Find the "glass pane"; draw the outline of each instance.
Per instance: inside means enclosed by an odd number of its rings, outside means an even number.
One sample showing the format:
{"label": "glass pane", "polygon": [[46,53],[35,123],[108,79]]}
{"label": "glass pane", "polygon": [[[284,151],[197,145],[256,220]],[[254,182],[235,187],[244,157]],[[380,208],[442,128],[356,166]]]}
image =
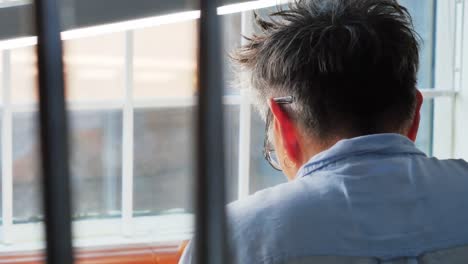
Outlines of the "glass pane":
{"label": "glass pane", "polygon": [[435,31],[435,12],[436,0],[415,1],[411,0],[399,0],[400,4],[407,7],[413,19],[415,29],[421,38],[420,62],[420,66],[418,74],[418,88],[433,88],[434,64],[434,49],[435,45],[434,41]]}
{"label": "glass pane", "polygon": [[134,148],[134,207],[135,215],[142,215],[177,212],[193,212],[193,205],[192,201],[193,193],[193,175],[195,174],[193,157],[194,149],[193,127],[194,127],[193,119],[195,115],[193,107],[174,107],[170,108],[136,109],[135,113]]}
{"label": "glass pane", "polygon": [[71,184],[73,207],[72,216],[73,220],[115,220],[104,224],[98,221],[73,221],[74,237],[87,241],[108,236],[122,234],[118,224],[122,214],[122,173],[123,155],[122,151],[123,133],[123,120],[122,107],[124,99],[126,74],[125,69],[125,49],[126,41],[124,32],[98,34],[90,37],[82,37],[68,40],[64,42],[64,59],[66,72],[67,96],[68,102],[73,103],[68,105],[70,152],[70,162]]}
{"label": "glass pane", "polygon": [[[175,106],[170,108],[151,108],[137,109],[135,113],[135,149],[134,154],[135,166],[134,199],[135,215],[148,215],[181,212],[188,212],[193,213],[193,180],[196,174],[194,163],[194,125],[195,107],[179,107]],[[234,201],[237,197],[238,149],[239,117],[239,105],[226,105],[225,110],[225,136],[226,180],[228,201]]]}
{"label": "glass pane", "polygon": [[221,16],[222,47],[222,51],[224,55],[222,58],[223,60],[223,68],[225,88],[225,94],[228,95],[239,94],[239,86],[234,85],[239,78],[237,71],[232,65],[232,62],[229,55],[237,49],[241,44],[242,34],[241,29],[242,17],[242,13],[236,13],[232,14],[226,15]]}
{"label": "glass pane", "polygon": [[434,102],[433,98],[428,100],[424,100],[421,111],[421,118],[420,125],[416,142],[416,146],[421,150],[427,154],[432,156],[432,148],[433,126],[432,128],[433,122],[433,114]]}
{"label": "glass pane", "polygon": [[64,41],[64,59],[66,72],[67,94],[67,99],[74,101],[101,101],[122,100],[124,92],[124,43],[125,45],[124,33],[116,33],[112,34],[105,34],[93,37],[89,37]]}
{"label": "glass pane", "polygon": [[28,104],[32,103],[37,102],[38,98],[37,90],[36,89],[37,69],[36,65],[37,61],[35,53],[35,46],[29,46],[11,50],[11,80],[12,84],[11,95],[11,99],[13,104]]}
{"label": "glass pane", "polygon": [[[194,165],[196,161],[194,145],[196,107],[196,53],[197,21],[190,21],[158,26],[134,31],[134,96],[136,109],[134,115],[134,216],[165,215],[183,213],[194,213],[194,182],[196,174]],[[237,199],[239,140],[239,102],[225,105],[225,157],[227,202]],[[226,54],[240,44],[240,14],[222,16],[223,50]],[[225,95],[235,95],[239,93],[238,88],[230,85],[238,77],[233,73],[228,56],[223,56],[224,63],[222,65],[226,80]],[[175,222],[176,229],[180,232],[185,226]]]}
{"label": "glass pane", "polygon": [[196,20],[182,22],[135,30],[134,35],[134,96],[136,100],[144,100],[153,98],[170,97],[190,96],[195,93],[196,71]]}
{"label": "glass pane", "polygon": [[[194,144],[196,92],[196,65],[197,21],[193,20],[181,21],[133,30],[133,95],[135,108],[134,112],[133,149],[133,215],[136,221],[149,218],[148,226],[159,226],[158,230],[153,232],[152,238],[165,241],[169,239],[167,234],[173,233],[184,234],[185,230],[191,230],[193,221],[191,215],[194,211],[194,201],[195,153]],[[170,220],[171,227],[166,226],[168,220],[159,220],[183,215],[190,216],[185,220]],[[182,236],[186,239],[190,237],[190,232]]]}
{"label": "glass pane", "polygon": [[[420,66],[418,74],[418,88],[433,88],[434,82],[434,50],[435,46],[434,39],[435,31],[434,27],[435,23],[435,10],[436,0],[419,1],[403,0],[399,2],[408,9],[413,18],[415,28],[421,38],[420,61]],[[419,148],[427,154],[432,156],[433,116],[433,110],[434,108],[432,100],[424,102],[421,112],[421,123],[416,144]]]}
{"label": "glass pane", "polygon": [[416,146],[421,150],[427,155],[432,156],[433,130],[433,115],[434,105],[432,99],[428,100],[425,99],[421,109],[421,118],[420,125],[416,141]]}
{"label": "glass pane", "polygon": [[[70,165],[73,207],[73,219],[81,219],[117,217],[121,215],[122,173],[122,110],[113,108],[112,103],[116,101],[124,101],[125,65],[124,55],[125,47],[125,33],[120,32],[68,40],[64,42],[64,59],[66,72],[67,94],[67,99],[76,103],[78,110],[69,109],[70,132]],[[82,106],[90,102],[99,102],[89,110],[79,110]],[[85,233],[79,225],[76,234]]]}
{"label": "glass pane", "polygon": [[433,116],[433,154],[436,158],[441,159],[447,159],[456,158],[454,149],[460,146],[454,137],[458,134],[454,131],[455,128],[453,127],[457,125],[456,103],[457,97],[437,97],[431,100],[434,107]]}
{"label": "glass pane", "polygon": [[70,116],[71,146],[71,181],[73,192],[74,204],[73,219],[91,218],[114,217],[120,215],[121,201],[121,188],[122,156],[121,148],[122,136],[122,116],[121,111],[115,110],[96,110],[92,111],[72,111]]}
{"label": "glass pane", "polygon": [[43,219],[41,188],[40,173],[40,147],[38,135],[37,112],[21,112],[13,114],[13,205],[13,212],[14,222],[18,223],[35,222]]}

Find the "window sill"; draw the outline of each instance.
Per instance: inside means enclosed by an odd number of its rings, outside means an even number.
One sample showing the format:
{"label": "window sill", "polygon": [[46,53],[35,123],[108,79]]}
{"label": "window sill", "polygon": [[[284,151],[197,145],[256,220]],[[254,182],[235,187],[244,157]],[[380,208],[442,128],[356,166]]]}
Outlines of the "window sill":
{"label": "window sill", "polygon": [[[93,263],[106,264],[118,264],[122,263],[131,264],[168,264],[177,263],[181,255],[186,244],[186,241],[180,241],[176,242],[172,242],[149,244],[141,244],[123,245],[107,247],[101,247],[79,248],[75,249],[75,263],[82,264],[89,264]],[[40,251],[16,252],[4,253],[0,254],[0,263],[34,264],[44,263],[44,254],[42,250]]]}
{"label": "window sill", "polygon": [[[187,214],[173,214],[169,215],[150,216],[140,217],[134,217],[131,222],[131,235],[126,236],[122,235],[122,218],[108,219],[96,219],[73,221],[73,241],[74,247],[78,249],[112,248],[120,248],[123,244],[125,249],[141,248],[142,245],[156,245],[157,250],[163,250],[168,244],[171,252],[175,251],[182,241],[188,240],[192,237],[193,231],[193,215]],[[25,224],[15,224],[7,231],[12,240],[7,243],[0,244],[0,263],[2,263],[2,257],[10,254],[25,255],[31,253],[43,251],[44,247],[44,227],[43,223],[29,223]],[[3,237],[5,231],[3,225],[0,229]]]}

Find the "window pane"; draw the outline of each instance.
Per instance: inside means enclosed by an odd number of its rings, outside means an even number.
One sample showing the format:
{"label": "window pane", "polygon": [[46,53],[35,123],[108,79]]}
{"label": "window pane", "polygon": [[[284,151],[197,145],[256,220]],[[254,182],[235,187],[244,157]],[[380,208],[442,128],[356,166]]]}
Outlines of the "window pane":
{"label": "window pane", "polygon": [[[67,100],[75,103],[68,111],[69,122],[70,158],[70,170],[73,207],[72,215],[73,219],[108,218],[115,218],[121,216],[122,172],[122,109],[116,108],[114,102],[124,102],[125,76],[125,32],[101,34],[96,36],[78,38],[64,41],[64,54],[65,74],[67,89]],[[99,102],[89,109],[83,108],[91,102]],[[77,229],[77,234],[86,233],[86,230]],[[75,225],[80,229],[80,225]]]}
{"label": "window pane", "polygon": [[[138,107],[134,110],[133,151],[133,214],[137,221],[149,215],[164,215],[194,212],[194,190],[195,164],[194,145],[195,121],[196,65],[197,20],[190,20],[134,30],[133,35],[133,51],[134,55],[133,76],[133,91],[134,105]],[[169,231],[165,225],[158,224],[157,218],[152,218],[151,223],[163,229],[158,231],[157,239],[165,239],[161,232],[165,234],[174,231],[181,232],[193,224],[191,220],[171,223],[172,227]]]}
{"label": "window pane", "polygon": [[[110,216],[116,216],[120,213],[121,155],[120,143],[121,139],[121,111],[88,111],[86,112],[73,112],[70,117],[71,125],[71,145],[73,150],[71,154],[71,181],[74,197],[74,204],[73,217],[78,218]],[[13,144],[14,205],[14,217],[17,222],[37,221],[42,219],[40,188],[39,146],[36,123],[37,112],[14,113],[13,130],[14,137]]]}
{"label": "window pane", "polygon": [[[418,88],[433,88],[434,82],[434,40],[435,28],[434,30],[435,18],[435,0],[419,1],[403,0],[399,2],[407,8],[412,16],[415,28],[421,38],[420,62],[420,66],[418,74]],[[432,100],[429,100],[424,102],[421,112],[421,122],[416,143],[417,146],[428,155],[432,155],[433,117],[433,110],[434,108]]]}
{"label": "window pane", "polygon": [[432,153],[432,146],[433,126],[432,128],[433,122],[433,114],[434,102],[433,98],[428,100],[424,100],[421,110],[421,117],[419,129],[417,138],[416,142],[416,146],[421,150],[430,156]]}
{"label": "window pane", "polygon": [[[70,114],[70,123],[71,157],[70,164],[74,204],[73,218],[112,216],[118,215],[120,210],[121,180],[121,130],[122,118],[121,111],[97,111],[75,112]],[[67,46],[70,51],[67,63],[68,73],[68,84],[70,88],[71,99],[84,100],[111,100],[123,97],[122,86],[123,52],[119,45],[109,45],[119,40],[123,47],[123,39],[117,35],[104,36],[100,39],[94,38],[68,42]],[[36,125],[36,112],[18,112],[13,114],[13,133],[14,217],[17,222],[37,221],[42,218],[40,206],[40,179],[38,131]],[[12,50],[12,99],[15,104],[31,103],[36,101],[35,80],[37,73],[35,66],[34,46]],[[97,72],[107,67],[116,74],[99,80],[88,79],[83,72]],[[101,53],[101,57],[96,58],[96,49],[105,49],[106,45],[114,46]]]}
{"label": "window pane", "polygon": [[125,45],[124,33],[115,33],[111,34],[105,34],[94,37],[89,37],[64,41],[64,51],[65,73],[67,88],[67,99],[75,101],[101,101],[122,100],[124,92],[124,43]]}
{"label": "window pane", "polygon": [[74,111],[70,113],[71,130],[70,138],[71,142],[71,161],[70,165],[74,205],[73,215],[74,219],[81,218],[112,217],[120,216],[121,200],[121,188],[122,156],[121,148],[122,136],[122,115],[120,110],[96,110],[94,111]]}
{"label": "window pane", "polygon": [[421,150],[427,155],[432,156],[433,128],[433,113],[434,105],[432,100],[425,99],[422,106],[420,113],[421,113],[421,117],[420,124],[416,141],[416,146]]}
{"label": "window pane", "polygon": [[224,56],[222,57],[223,61],[223,68],[225,88],[225,94],[230,95],[235,94],[239,94],[239,86],[233,85],[239,80],[238,71],[233,65],[229,55],[237,49],[241,45],[242,33],[241,31],[242,15],[241,13],[235,13],[233,14],[225,15],[221,16],[222,49]]}
{"label": "window pane", "polygon": [[170,24],[149,28],[136,30],[134,34],[134,96],[136,100],[166,97],[183,96],[190,96],[195,93],[196,71],[196,20],[189,21]]}
{"label": "window pane", "polygon": [[435,10],[436,0],[415,1],[411,0],[400,0],[399,3],[408,8],[409,11],[412,16],[415,29],[421,38],[420,62],[420,66],[418,74],[418,88],[433,88],[434,62],[434,48],[435,44],[434,41],[435,31],[434,27],[435,23]]}
{"label": "window pane", "polygon": [[13,213],[14,221],[22,223],[27,222],[35,222],[43,219],[42,202],[42,198],[40,188],[41,184],[40,179],[40,147],[38,139],[37,112],[20,112],[13,114]]}
{"label": "window pane", "polygon": [[[194,182],[196,173],[194,165],[196,161],[194,145],[196,107],[196,97],[192,97],[196,91],[196,54],[197,20],[144,29],[135,31],[134,54],[134,95],[136,108],[134,118],[134,212],[136,216],[182,212],[194,213]],[[227,201],[237,200],[239,133],[239,104],[230,104],[225,106],[225,144]],[[240,43],[240,13],[222,17],[223,27],[223,50],[225,55]],[[228,56],[223,56],[223,67],[227,86],[224,94],[238,94],[238,88],[230,86],[235,77]],[[158,102],[164,102],[164,107],[158,106]],[[143,102],[146,108],[137,106]]]}
{"label": "window pane", "polygon": [[37,71],[36,65],[37,61],[35,53],[35,46],[29,46],[27,47],[19,48],[11,50],[11,79],[12,87],[11,91],[12,101],[13,104],[21,104],[37,102],[38,96],[36,89]]}
{"label": "window pane", "polygon": [[[135,113],[135,132],[134,137],[135,143],[134,155],[135,164],[134,196],[135,215],[141,215],[180,212],[193,212],[193,190],[193,181],[196,174],[195,168],[194,127],[195,107],[176,107],[169,108],[137,109]],[[238,150],[239,112],[239,105],[227,105],[225,109],[225,131],[226,183],[229,187],[227,191],[228,200],[233,202],[237,197]]]}
{"label": "window pane", "polygon": [[173,107],[175,108],[136,109],[134,120],[135,124],[134,137],[134,209],[136,215],[142,215],[169,212],[173,210],[193,212],[193,203],[191,202],[193,193],[193,176],[195,175],[193,155],[194,151],[194,141],[193,136],[194,126],[193,119],[195,115],[193,107]]}

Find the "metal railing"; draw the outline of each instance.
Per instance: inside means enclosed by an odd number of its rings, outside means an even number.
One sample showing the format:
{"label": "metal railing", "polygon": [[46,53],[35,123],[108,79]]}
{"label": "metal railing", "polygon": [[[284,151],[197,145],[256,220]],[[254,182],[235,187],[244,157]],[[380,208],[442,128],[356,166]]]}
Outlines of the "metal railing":
{"label": "metal railing", "polygon": [[71,229],[71,205],[69,179],[68,138],[64,85],[62,54],[62,45],[60,37],[60,25],[57,4],[55,0],[35,0],[36,29],[38,37],[37,51],[39,76],[39,108],[42,168],[43,199],[45,214],[47,254],[47,263],[54,264],[62,264],[73,263],[73,257]]}
{"label": "metal railing", "polygon": [[216,0],[200,0],[201,13],[199,33],[198,76],[198,87],[197,144],[197,192],[197,203],[195,241],[195,258],[197,263],[215,264],[226,263],[225,252],[225,200],[224,183],[223,118],[222,103],[223,83],[221,67],[222,63],[220,40],[219,24],[216,8]]}

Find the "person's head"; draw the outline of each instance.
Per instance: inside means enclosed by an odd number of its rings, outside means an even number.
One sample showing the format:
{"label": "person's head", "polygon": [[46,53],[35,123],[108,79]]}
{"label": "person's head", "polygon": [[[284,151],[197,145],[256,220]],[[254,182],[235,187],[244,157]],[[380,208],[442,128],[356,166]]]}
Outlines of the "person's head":
{"label": "person's head", "polygon": [[[257,95],[257,106],[262,116],[272,113],[270,138],[273,142],[282,168],[289,179],[293,178],[299,168],[313,155],[328,148],[341,139],[380,133],[398,133],[408,136],[411,140],[415,140],[419,123],[419,110],[422,100],[421,94],[416,90],[416,81],[419,59],[417,35],[413,29],[411,18],[407,10],[395,0],[298,0],[285,9],[271,14],[267,21],[257,17],[258,24],[262,30],[261,34],[248,37],[248,43],[234,54],[234,58],[239,65],[249,73],[252,86]],[[272,98],[292,96],[292,103],[278,104]]]}

